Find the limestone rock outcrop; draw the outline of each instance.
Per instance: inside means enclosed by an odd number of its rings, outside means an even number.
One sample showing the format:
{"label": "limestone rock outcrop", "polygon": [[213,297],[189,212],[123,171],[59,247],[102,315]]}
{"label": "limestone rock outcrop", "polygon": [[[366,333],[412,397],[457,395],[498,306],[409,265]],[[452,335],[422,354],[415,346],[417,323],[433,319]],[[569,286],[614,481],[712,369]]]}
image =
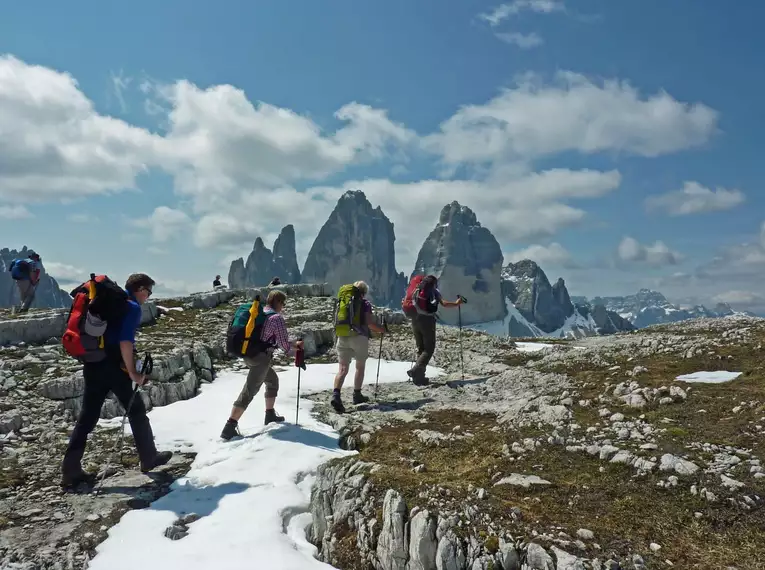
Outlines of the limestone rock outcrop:
{"label": "limestone rock outcrop", "polygon": [[316,238],[308,255],[302,273],[302,280],[308,282],[326,282],[335,289],[347,283],[363,280],[370,285],[369,299],[376,305],[398,305],[405,292],[406,277],[396,270],[394,244],[395,240],[394,227],[379,206],[374,209],[362,191],[348,191],[340,199]]}
{"label": "limestone rock outcrop", "polygon": [[[467,298],[469,302],[461,308],[463,325],[502,319],[506,313],[501,286],[501,276],[503,257],[499,243],[489,230],[481,225],[473,211],[455,201],[443,207],[438,223],[428,236],[420,250],[413,274],[432,274],[439,278],[439,289],[446,300],[453,300],[460,294]],[[445,324],[458,324],[458,310],[441,308],[438,315]]]}

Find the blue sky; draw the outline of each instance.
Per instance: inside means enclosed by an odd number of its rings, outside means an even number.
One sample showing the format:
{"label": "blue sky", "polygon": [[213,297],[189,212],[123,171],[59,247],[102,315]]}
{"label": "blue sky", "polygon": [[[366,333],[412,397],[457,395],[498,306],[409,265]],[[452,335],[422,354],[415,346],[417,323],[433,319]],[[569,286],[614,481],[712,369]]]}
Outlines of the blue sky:
{"label": "blue sky", "polygon": [[[103,269],[120,278],[137,269],[154,274],[167,292],[199,289],[217,273],[226,275],[228,260],[246,255],[258,234],[270,245],[283,224],[296,224],[300,266],[316,233],[344,189],[360,187],[396,224],[398,268],[408,273],[443,204],[458,198],[495,234],[508,260],[529,255],[554,279],[563,275],[573,295],[626,294],[646,285],[682,302],[723,300],[758,311],[765,307],[760,289],[765,261],[762,147],[765,39],[758,29],[765,7],[755,2],[518,0],[509,3],[447,0],[368,2],[335,1],[227,2],[224,8],[196,0],[116,5],[101,2],[8,4],[0,17],[0,176],[0,246],[37,248],[52,273],[65,281]],[[411,195],[422,196],[422,205],[411,207]]]}

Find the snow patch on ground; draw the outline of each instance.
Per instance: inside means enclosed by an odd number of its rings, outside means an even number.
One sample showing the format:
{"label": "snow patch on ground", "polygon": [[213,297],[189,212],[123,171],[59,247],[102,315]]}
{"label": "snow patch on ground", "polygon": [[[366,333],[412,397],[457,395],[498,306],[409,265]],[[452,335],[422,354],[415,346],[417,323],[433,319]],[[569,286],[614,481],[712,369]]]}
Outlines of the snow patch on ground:
{"label": "snow patch on ground", "polygon": [[[108,538],[96,548],[97,554],[89,565],[89,570],[134,570],[138,568],[161,568],[165,570],[208,570],[212,568],[267,568],[271,570],[301,570],[332,567],[313,558],[315,547],[306,541],[305,530],[310,521],[309,507],[311,487],[317,467],[332,458],[355,454],[338,448],[338,432],[310,417],[312,402],[299,399],[299,426],[294,424],[297,401],[297,368],[278,369],[280,389],[276,410],[287,418],[284,424],[263,426],[265,408],[262,389],[239,422],[244,437],[225,442],[218,437],[245,379],[246,372],[221,372],[214,383],[202,385],[198,397],[154,409],[149,413],[159,450],[194,451],[198,453],[187,476],[176,481],[168,494],[143,509],[129,511],[108,533]],[[337,364],[309,364],[307,370],[301,372],[301,395],[331,389]],[[382,360],[380,370],[380,383],[406,382],[409,363]],[[164,530],[188,512],[202,517],[189,525],[189,536],[174,541],[164,537]],[[368,373],[366,391],[371,397],[375,375]],[[429,366],[426,372],[431,378],[442,374],[442,370]],[[376,371],[377,359],[368,359],[367,371]]]}
{"label": "snow patch on ground", "polygon": [[549,348],[553,345],[545,343],[525,342],[515,342],[516,347],[518,351],[525,352],[535,352]]}
{"label": "snow patch on ground", "polygon": [[717,371],[710,372],[706,371],[701,371],[694,373],[676,376],[676,380],[691,383],[703,383],[714,384],[725,383],[733,380],[742,374],[741,372]]}

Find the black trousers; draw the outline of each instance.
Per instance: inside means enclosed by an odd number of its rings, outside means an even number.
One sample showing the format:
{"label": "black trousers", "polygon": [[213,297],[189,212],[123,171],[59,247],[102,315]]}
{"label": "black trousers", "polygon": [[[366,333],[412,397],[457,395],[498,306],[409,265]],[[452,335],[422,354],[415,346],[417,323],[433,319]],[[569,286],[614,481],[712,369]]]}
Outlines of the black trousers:
{"label": "black trousers", "polygon": [[434,354],[436,346],[436,319],[432,316],[417,314],[412,320],[412,328],[417,348],[417,357],[413,372],[416,376],[424,377],[426,367]]}
{"label": "black trousers", "polygon": [[[119,361],[111,357],[102,362],[85,364],[83,369],[85,385],[82,409],[70,439],[63,463],[63,471],[72,473],[80,470],[88,436],[95,427],[100,417],[102,406],[109,392],[113,392],[124,408],[128,408],[133,392],[132,383],[129,376],[120,366]],[[157,453],[153,434],[144,403],[139,394],[135,394],[128,416],[140,462],[147,464],[153,460]]]}

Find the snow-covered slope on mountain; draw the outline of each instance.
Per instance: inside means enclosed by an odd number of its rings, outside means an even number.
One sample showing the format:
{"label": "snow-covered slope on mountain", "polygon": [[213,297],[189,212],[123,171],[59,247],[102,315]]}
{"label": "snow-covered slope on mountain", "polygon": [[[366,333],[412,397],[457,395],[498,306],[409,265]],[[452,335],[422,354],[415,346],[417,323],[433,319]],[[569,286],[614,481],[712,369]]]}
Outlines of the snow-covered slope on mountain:
{"label": "snow-covered slope on mountain", "polygon": [[[592,304],[602,304],[609,310],[615,312],[638,328],[644,327],[656,324],[674,322],[696,318],[718,318],[738,314],[747,314],[735,311],[728,305],[724,303],[718,303],[712,310],[700,304],[692,307],[681,307],[668,301],[662,293],[648,289],[640,289],[636,295],[591,298],[588,302]],[[575,301],[586,300],[582,297],[574,297]]]}
{"label": "snow-covered slope on mountain", "polygon": [[633,330],[632,325],[615,314],[608,311],[603,306],[593,306],[587,303],[577,304],[572,303],[564,281],[559,278],[554,284],[550,283],[543,270],[532,259],[506,265],[502,271],[502,293],[507,314],[503,319],[471,325],[472,328],[500,336],[523,337],[578,338]]}

